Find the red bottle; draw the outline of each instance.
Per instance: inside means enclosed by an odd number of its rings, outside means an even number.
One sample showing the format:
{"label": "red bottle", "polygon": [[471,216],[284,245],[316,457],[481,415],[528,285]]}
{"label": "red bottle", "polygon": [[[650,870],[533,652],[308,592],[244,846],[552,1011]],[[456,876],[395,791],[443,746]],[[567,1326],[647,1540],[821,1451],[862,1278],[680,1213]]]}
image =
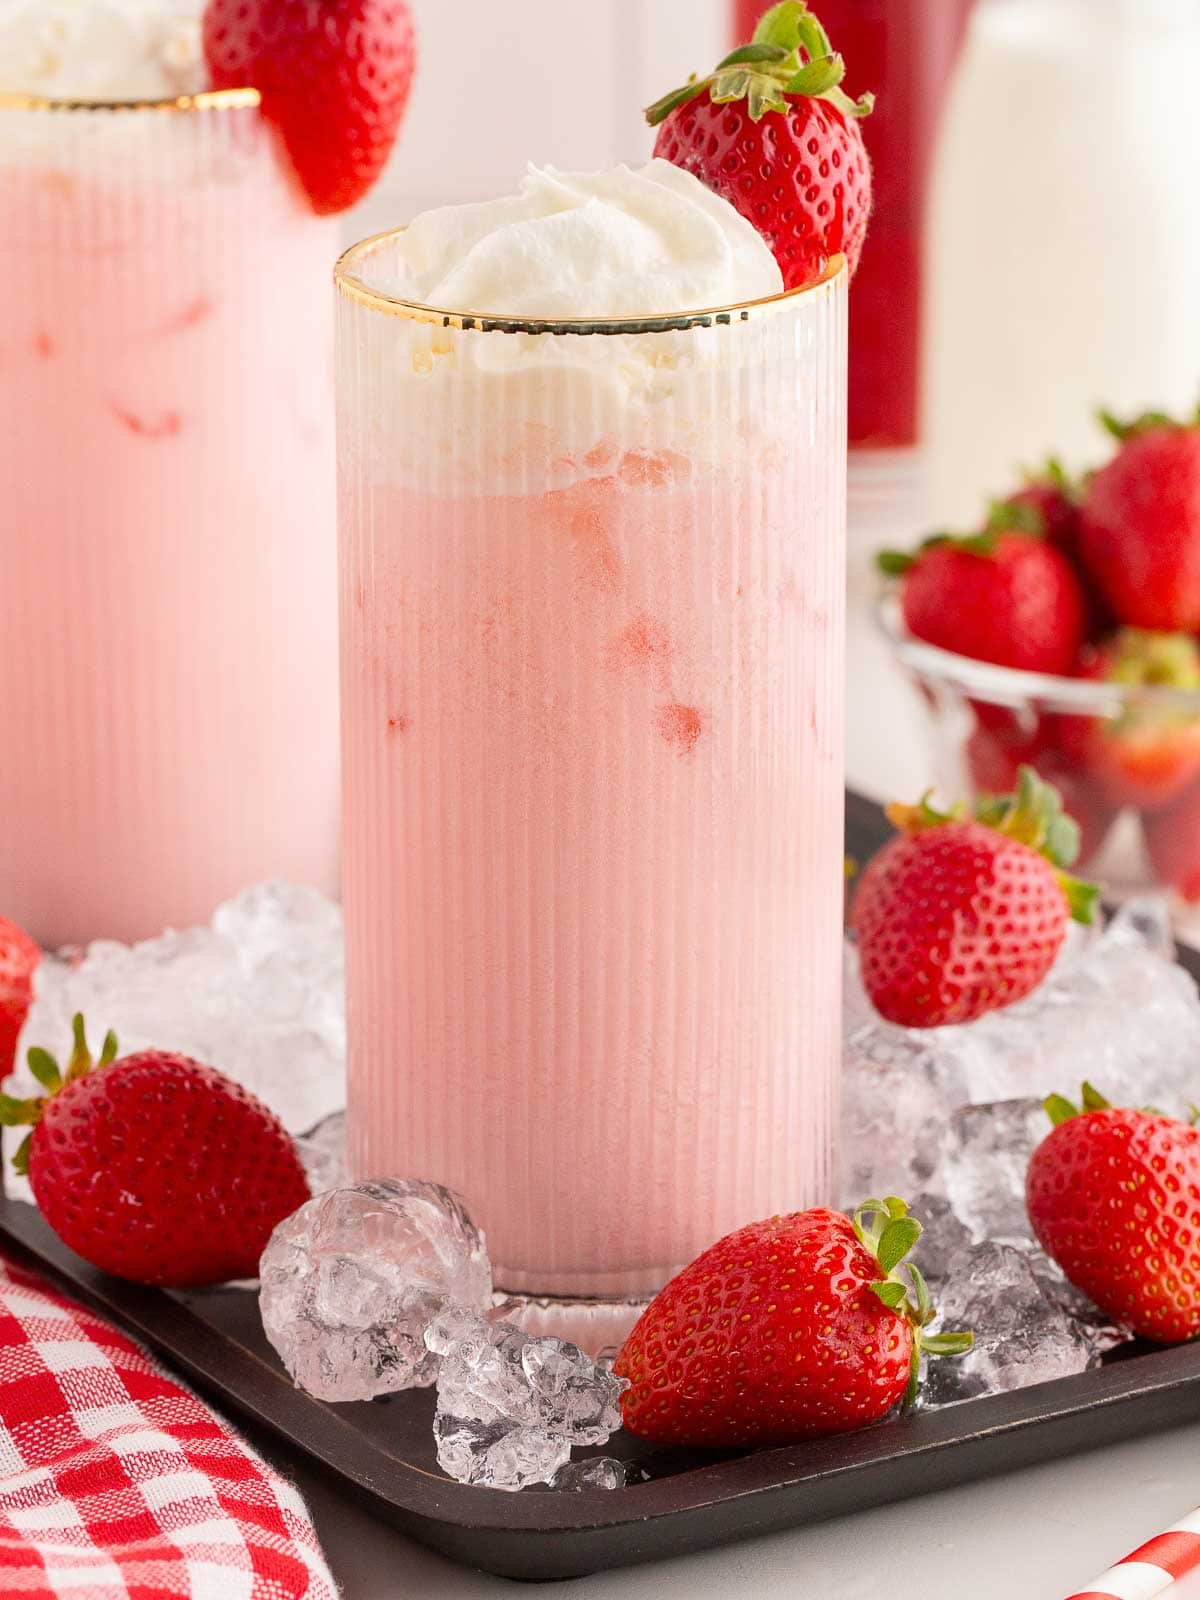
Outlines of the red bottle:
{"label": "red bottle", "polygon": [[[849,435],[851,447],[897,449],[917,444],[920,319],[920,246],[925,180],[944,89],[961,42],[972,0],[811,0],[811,6],[847,63],[846,89],[855,96],[868,89],[877,93],[876,108],[863,127],[874,170],[874,210],[868,242],[851,292]],[[749,40],[767,0],[734,0],[737,41]]]}

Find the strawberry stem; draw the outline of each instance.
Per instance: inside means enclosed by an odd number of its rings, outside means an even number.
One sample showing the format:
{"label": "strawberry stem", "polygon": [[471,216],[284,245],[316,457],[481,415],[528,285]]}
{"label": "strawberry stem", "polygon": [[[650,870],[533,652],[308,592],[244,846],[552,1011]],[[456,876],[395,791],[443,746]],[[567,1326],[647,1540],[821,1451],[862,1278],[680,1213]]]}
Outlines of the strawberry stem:
{"label": "strawberry stem", "polygon": [[690,78],[687,84],[668,93],[646,109],[645,115],[651,126],[657,126],[676,109],[707,92],[714,103],[723,104],[746,100],[751,119],[758,122],[769,111],[787,114],[789,98],[824,99],[847,116],[864,117],[874,108],[874,96],[868,93],[853,101],[841,87],[847,69],[843,57],[832,48],[827,32],[803,0],[781,0],[762,14],[751,42],[732,51],[703,79]]}
{"label": "strawberry stem", "polygon": [[1081,1091],[1081,1103],[1077,1104],[1058,1094],[1052,1094],[1042,1103],[1054,1127],[1087,1113],[1112,1109],[1112,1103],[1089,1082],[1084,1080]]}
{"label": "strawberry stem", "polygon": [[[973,1347],[974,1337],[970,1331],[929,1334],[925,1331],[936,1314],[926,1280],[915,1264],[906,1259],[922,1235],[922,1224],[909,1214],[907,1203],[895,1196],[883,1200],[867,1199],[855,1210],[852,1220],[857,1237],[878,1262],[885,1276],[871,1285],[871,1291],[884,1305],[906,1319],[914,1334],[909,1380],[902,1405],[907,1410],[913,1405],[919,1388],[921,1354],[933,1356],[961,1355]],[[908,1279],[907,1285],[897,1274],[901,1265]]]}
{"label": "strawberry stem", "polygon": [[1182,421],[1165,412],[1149,410],[1128,421],[1119,420],[1110,410],[1102,409],[1096,414],[1102,426],[1117,442],[1124,443],[1140,434],[1159,428],[1178,428],[1195,425],[1200,421],[1200,413]]}
{"label": "strawberry stem", "polygon": [[[978,796],[973,819],[1035,850],[1056,869],[1056,878],[1066,898],[1072,919],[1083,924],[1092,923],[1100,897],[1099,886],[1072,876],[1065,870],[1075,862],[1080,848],[1080,829],[1074,819],[1064,814],[1060,792],[1028,766],[1019,768],[1017,793],[1008,796]],[[893,803],[885,812],[899,832],[912,834],[963,819],[962,806],[940,813],[930,803],[928,791],[916,808]]]}

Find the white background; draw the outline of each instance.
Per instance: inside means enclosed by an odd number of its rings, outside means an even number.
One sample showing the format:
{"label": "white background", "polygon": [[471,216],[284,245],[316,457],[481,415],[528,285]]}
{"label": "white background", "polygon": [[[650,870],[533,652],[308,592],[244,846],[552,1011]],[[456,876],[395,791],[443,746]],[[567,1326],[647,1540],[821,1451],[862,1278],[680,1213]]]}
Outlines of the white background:
{"label": "white background", "polygon": [[411,0],[418,31],[419,65],[402,138],[385,181],[349,221],[349,232],[361,234],[399,225],[429,206],[511,192],[529,161],[548,163],[564,170],[598,169],[620,160],[646,160],[654,142],[640,109],[696,72],[709,71],[726,48],[733,0]]}

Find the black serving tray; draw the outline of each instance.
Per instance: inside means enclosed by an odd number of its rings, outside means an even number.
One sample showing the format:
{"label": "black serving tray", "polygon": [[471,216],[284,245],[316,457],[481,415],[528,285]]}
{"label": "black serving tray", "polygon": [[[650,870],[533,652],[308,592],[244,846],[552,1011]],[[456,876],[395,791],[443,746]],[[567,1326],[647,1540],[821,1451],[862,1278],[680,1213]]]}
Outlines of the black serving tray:
{"label": "black serving tray", "polygon": [[[619,1491],[506,1493],[463,1486],[444,1477],[435,1464],[431,1426],[434,1398],[430,1391],[412,1391],[381,1402],[330,1407],[295,1390],[263,1336],[254,1294],[234,1289],[175,1294],[128,1285],[89,1268],[56,1239],[31,1206],[0,1199],[0,1242],[129,1331],[226,1410],[265,1430],[398,1530],[464,1563],[519,1580],[552,1580],[657,1559],[852,1512],[1200,1420],[1200,1343],[1164,1351],[1127,1346],[1098,1371],[889,1422],[853,1435],[788,1448],[724,1456],[657,1451],[621,1434],[604,1449],[637,1465],[645,1479]],[[847,849],[865,859],[888,831],[879,809],[859,796],[847,796]],[[1195,975],[1200,965],[1184,956]]]}

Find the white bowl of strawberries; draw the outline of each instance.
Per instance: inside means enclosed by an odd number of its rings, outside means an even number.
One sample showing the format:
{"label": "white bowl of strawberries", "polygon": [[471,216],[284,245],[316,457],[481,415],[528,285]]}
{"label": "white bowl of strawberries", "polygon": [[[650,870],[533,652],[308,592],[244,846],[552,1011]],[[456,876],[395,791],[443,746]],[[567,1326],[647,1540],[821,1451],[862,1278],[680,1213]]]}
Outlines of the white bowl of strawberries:
{"label": "white bowl of strawberries", "polygon": [[1109,461],[1073,483],[1055,463],[991,508],[983,527],[969,535],[934,535],[910,554],[884,553],[878,561],[892,581],[881,615],[899,658],[930,708],[937,781],[949,794],[1008,793],[1022,764],[1031,766],[1057,787],[1083,835],[1080,862],[1116,893],[1166,887],[1188,902],[1200,904],[1200,416],[1180,422],[1155,412],[1126,424],[1102,417],[1114,444]]}

